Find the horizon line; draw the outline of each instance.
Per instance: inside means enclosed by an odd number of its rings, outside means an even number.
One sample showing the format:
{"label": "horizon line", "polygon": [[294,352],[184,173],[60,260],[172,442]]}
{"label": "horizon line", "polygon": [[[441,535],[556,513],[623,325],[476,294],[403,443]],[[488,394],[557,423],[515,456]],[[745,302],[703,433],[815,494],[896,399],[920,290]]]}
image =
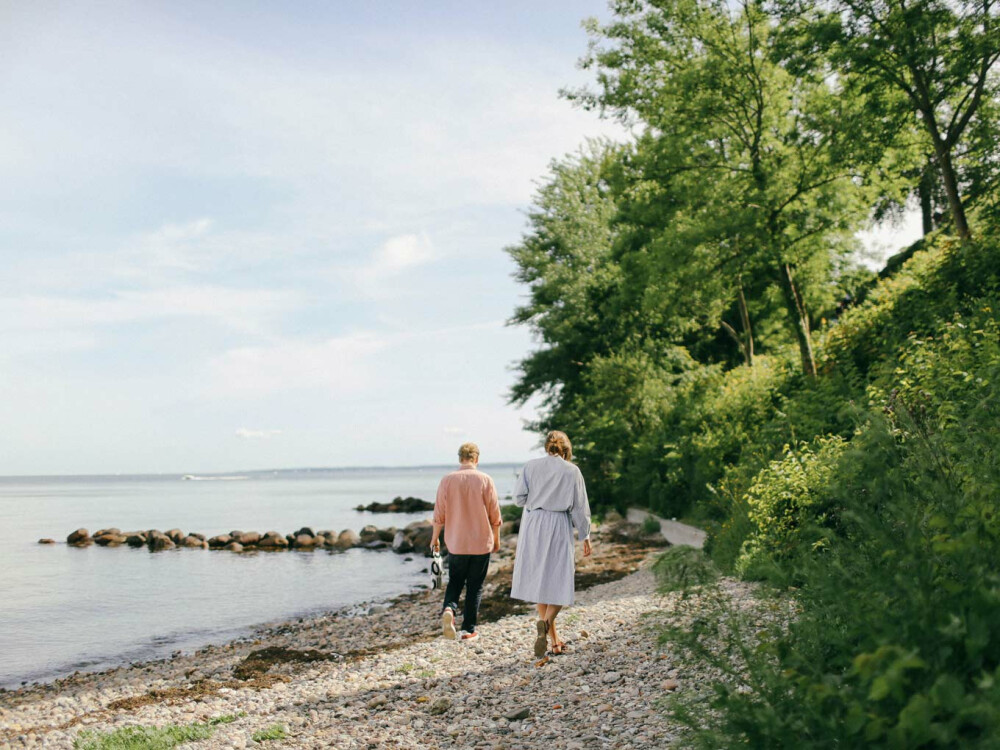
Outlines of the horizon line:
{"label": "horizon line", "polygon": [[[386,470],[417,469],[445,469],[456,465],[451,463],[402,465],[313,466],[238,470],[215,472],[144,472],[130,473],[122,472],[50,474],[1,474],[0,480],[15,479],[72,479],[126,477],[175,477],[182,478],[186,476],[201,477],[223,477],[247,475],[272,474],[282,472],[308,472]],[[482,462],[480,466],[515,466],[525,463],[528,459],[520,461],[500,461]]]}

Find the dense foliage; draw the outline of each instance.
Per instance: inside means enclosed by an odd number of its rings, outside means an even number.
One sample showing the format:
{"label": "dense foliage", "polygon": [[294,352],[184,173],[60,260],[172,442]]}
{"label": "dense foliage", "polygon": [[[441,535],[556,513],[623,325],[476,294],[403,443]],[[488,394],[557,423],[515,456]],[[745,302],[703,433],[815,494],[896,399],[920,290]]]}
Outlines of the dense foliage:
{"label": "dense foliage", "polygon": [[[530,296],[513,321],[533,327],[541,346],[522,361],[512,400],[542,399],[538,428],[568,431],[596,506],[644,505],[664,515],[691,517],[709,528],[709,555],[720,570],[794,589],[801,613],[796,622],[747,652],[742,673],[754,676],[751,690],[718,685],[711,726],[696,723],[705,746],[802,747],[1000,747],[1000,641],[993,626],[1000,615],[1000,460],[1000,204],[994,197],[1000,175],[999,16],[994,1],[784,0],[735,4],[714,0],[615,0],[608,24],[587,23],[593,42],[582,64],[595,72],[598,88],[566,94],[583,105],[632,124],[636,137],[629,143],[594,142],[553,164],[521,242],[509,249]],[[915,201],[923,211],[925,238],[888,263],[877,278],[858,261],[857,231]]]}

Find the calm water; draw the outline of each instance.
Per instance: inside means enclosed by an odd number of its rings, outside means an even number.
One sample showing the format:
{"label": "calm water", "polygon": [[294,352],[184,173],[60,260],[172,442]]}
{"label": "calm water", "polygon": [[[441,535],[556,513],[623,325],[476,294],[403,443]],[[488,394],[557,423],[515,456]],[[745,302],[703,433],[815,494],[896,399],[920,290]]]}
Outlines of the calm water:
{"label": "calm water", "polygon": [[[212,535],[237,529],[288,533],[300,527],[358,530],[368,523],[400,527],[431,514],[371,514],[353,511],[355,505],[410,495],[432,500],[444,468],[290,471],[249,475],[237,480],[183,481],[178,477],[0,478],[0,687],[47,680],[78,670],[96,670],[222,641],[247,632],[253,625],[391,596],[430,582],[426,559],[364,550],[244,554],[180,549],[151,554],[144,548],[70,548],[62,541],[75,528],[166,529],[176,527]],[[512,491],[516,466],[482,466],[495,479],[501,499]],[[42,536],[60,541],[55,547],[36,544]]]}

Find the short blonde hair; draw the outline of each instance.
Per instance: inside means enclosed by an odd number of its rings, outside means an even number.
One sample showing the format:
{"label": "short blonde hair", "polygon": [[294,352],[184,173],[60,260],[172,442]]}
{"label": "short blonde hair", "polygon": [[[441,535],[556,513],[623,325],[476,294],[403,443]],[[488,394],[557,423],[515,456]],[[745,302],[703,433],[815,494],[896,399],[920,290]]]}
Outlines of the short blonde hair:
{"label": "short blonde hair", "polygon": [[459,448],[458,453],[459,460],[463,462],[467,461],[478,460],[480,453],[478,445],[472,442],[463,443]]}
{"label": "short blonde hair", "polygon": [[548,454],[554,455],[558,455],[568,461],[572,460],[572,446],[568,437],[564,432],[555,430],[548,433],[545,440],[545,449]]}

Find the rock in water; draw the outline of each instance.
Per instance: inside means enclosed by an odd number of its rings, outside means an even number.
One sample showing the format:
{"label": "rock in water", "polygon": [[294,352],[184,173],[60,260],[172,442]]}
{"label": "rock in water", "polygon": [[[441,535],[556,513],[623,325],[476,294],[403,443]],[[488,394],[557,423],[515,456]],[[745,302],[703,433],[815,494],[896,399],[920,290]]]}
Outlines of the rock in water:
{"label": "rock in water", "polygon": [[273,550],[285,548],[289,546],[287,539],[275,531],[268,531],[261,539],[258,544],[260,548]]}
{"label": "rock in water", "polygon": [[88,530],[84,528],[80,528],[68,535],[67,540],[68,544],[80,546],[82,545],[89,544],[91,540],[89,534]]}
{"label": "rock in water", "polygon": [[54,544],[56,543],[54,539],[48,538],[42,538],[38,540],[39,545],[40,544],[47,545]]}
{"label": "rock in water", "polygon": [[180,529],[175,528],[164,532],[167,537],[171,539],[175,544],[180,544],[186,536]]}
{"label": "rock in water", "polygon": [[299,534],[295,536],[294,545],[297,548],[311,548],[316,546],[316,541],[314,536],[309,534]]}
{"label": "rock in water", "polygon": [[234,540],[227,533],[210,538],[208,541],[209,547],[213,549],[220,549],[225,547]]}
{"label": "rock in water", "polygon": [[340,549],[347,549],[359,545],[361,542],[359,535],[351,529],[345,529],[337,536],[336,543],[336,547]]}
{"label": "rock in water", "polygon": [[228,551],[235,552],[243,552],[243,547],[240,543],[236,542],[231,542],[223,548]]}
{"label": "rock in water", "polygon": [[432,534],[433,526],[430,521],[420,521],[409,524],[404,531],[414,550],[423,554],[430,554],[430,545]]}
{"label": "rock in water", "polygon": [[148,538],[147,545],[151,552],[166,550],[175,548],[176,546],[174,542],[162,532],[156,531],[150,534]]}
{"label": "rock in water", "polygon": [[407,553],[413,550],[413,546],[412,544],[403,531],[397,531],[392,542],[392,547],[395,552],[403,554]]}
{"label": "rock in water", "polygon": [[237,537],[233,537],[241,544],[245,546],[255,545],[259,543],[261,539],[261,535],[257,532],[246,532]]}

